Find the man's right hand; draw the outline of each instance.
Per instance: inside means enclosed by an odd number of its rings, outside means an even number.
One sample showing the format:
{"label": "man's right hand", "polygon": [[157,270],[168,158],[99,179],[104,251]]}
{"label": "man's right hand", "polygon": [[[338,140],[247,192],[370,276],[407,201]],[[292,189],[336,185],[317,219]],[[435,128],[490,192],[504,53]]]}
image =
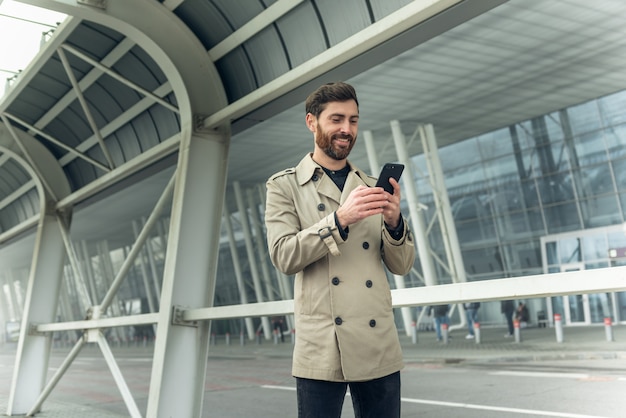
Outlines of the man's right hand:
{"label": "man's right hand", "polygon": [[388,195],[382,187],[369,187],[361,185],[354,189],[349,195],[345,202],[336,211],[337,218],[342,228],[345,228],[357,222],[370,216],[383,213],[384,208],[388,205]]}

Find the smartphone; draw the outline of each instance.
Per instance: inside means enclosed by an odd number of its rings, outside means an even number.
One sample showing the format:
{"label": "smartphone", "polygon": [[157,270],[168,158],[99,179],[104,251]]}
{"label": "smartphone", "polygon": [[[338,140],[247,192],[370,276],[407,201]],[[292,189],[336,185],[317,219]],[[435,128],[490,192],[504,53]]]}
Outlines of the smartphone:
{"label": "smartphone", "polygon": [[404,164],[394,163],[386,163],[383,167],[376,183],[376,187],[383,187],[383,189],[391,194],[394,192],[393,187],[389,182],[389,178],[392,177],[398,182],[404,169]]}

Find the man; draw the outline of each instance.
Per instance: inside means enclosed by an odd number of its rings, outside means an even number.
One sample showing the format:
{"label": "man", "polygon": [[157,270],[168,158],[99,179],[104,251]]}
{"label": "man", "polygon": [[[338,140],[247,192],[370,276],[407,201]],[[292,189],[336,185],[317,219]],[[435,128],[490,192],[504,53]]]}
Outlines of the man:
{"label": "man", "polygon": [[413,265],[415,254],[412,236],[400,213],[400,186],[391,178],[394,194],[375,186],[376,180],[348,162],[347,158],[356,141],[359,118],[358,102],[354,88],[348,84],[339,82],[322,85],[306,99],[306,126],[314,134],[314,151],[303,158],[298,165],[275,174],[267,182],[267,205],[265,218],[270,256],[275,266],[286,274],[295,274],[295,325],[297,338],[294,349],[292,373],[296,377],[298,417],[340,417],[346,390],[349,385],[356,417],[400,417],[400,369],[404,366],[392,309],[390,291],[383,263],[393,274],[406,275]]}
{"label": "man", "polygon": [[472,302],[470,303],[464,303],[463,306],[465,310],[466,314],[468,333],[466,336],[466,339],[475,339],[474,327],[477,320],[478,310],[480,306],[480,302]]}
{"label": "man", "polygon": [[433,314],[435,324],[436,336],[439,342],[443,341],[442,328],[443,324],[449,325],[449,319],[448,315],[449,309],[449,305],[446,304],[442,305],[429,306],[427,313],[430,315]]}
{"label": "man", "polygon": [[502,300],[501,303],[501,313],[503,313],[506,319],[508,332],[505,336],[506,338],[514,336],[514,331],[513,314],[515,311],[515,305],[513,300]]}

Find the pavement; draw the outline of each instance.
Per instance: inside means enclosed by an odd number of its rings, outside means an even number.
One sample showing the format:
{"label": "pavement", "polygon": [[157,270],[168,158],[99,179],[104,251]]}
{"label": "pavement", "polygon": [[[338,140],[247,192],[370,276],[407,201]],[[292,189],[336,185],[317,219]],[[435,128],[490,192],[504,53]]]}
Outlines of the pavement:
{"label": "pavement", "polygon": [[[568,360],[613,359],[626,359],[626,325],[621,324],[610,328],[611,341],[607,337],[607,331],[604,325],[596,326],[564,327],[562,335],[562,343],[557,341],[555,328],[530,328],[520,329],[519,338],[511,337],[505,338],[505,328],[481,328],[479,341],[467,339],[465,330],[453,330],[447,343],[437,341],[433,331],[419,331],[415,338],[401,334],[400,338],[406,364],[426,363],[453,364]],[[293,347],[291,336],[285,335],[285,342],[264,341],[260,343],[248,342],[241,346],[239,338],[233,338],[228,345],[224,336],[216,336],[212,341],[209,358],[259,359],[282,358],[288,361],[292,354]],[[82,405],[47,400],[37,418],[105,417],[110,418],[123,416]],[[150,357],[152,352],[150,345],[137,344],[125,347],[112,347],[115,356],[126,357]],[[6,344],[0,347],[0,370],[5,378],[10,376],[13,365],[8,363],[14,361],[15,345]],[[8,396],[4,389],[0,393],[0,416],[5,416],[7,408]],[[52,355],[60,356],[67,351],[67,347],[53,349]],[[117,388],[110,388],[110,392],[116,392]]]}
{"label": "pavement", "polygon": [[[441,362],[446,363],[457,362],[539,361],[544,360],[569,359],[615,358],[626,359],[626,325],[611,326],[612,341],[607,340],[607,333],[604,325],[564,327],[561,343],[557,341],[556,329],[551,327],[541,328],[536,327],[520,329],[519,341],[514,337],[505,338],[506,330],[500,327],[480,329],[480,341],[466,339],[466,329],[451,330],[447,343],[436,341],[435,331],[418,331],[416,341],[410,336],[400,335],[405,362]],[[291,357],[292,351],[291,337],[285,335],[285,342],[276,344],[271,341],[264,341],[260,344],[240,345],[238,339],[232,339],[229,346],[223,338],[217,337],[210,351],[210,356],[222,356],[267,357],[286,356]]]}

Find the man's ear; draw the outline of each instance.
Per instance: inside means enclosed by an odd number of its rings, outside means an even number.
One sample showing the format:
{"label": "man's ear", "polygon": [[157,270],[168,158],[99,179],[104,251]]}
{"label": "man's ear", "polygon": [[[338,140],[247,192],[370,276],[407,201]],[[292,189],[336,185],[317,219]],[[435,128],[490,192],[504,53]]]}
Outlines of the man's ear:
{"label": "man's ear", "polygon": [[306,125],[309,130],[314,133],[316,132],[316,123],[317,123],[316,119],[314,115],[310,113],[307,113],[306,116]]}

